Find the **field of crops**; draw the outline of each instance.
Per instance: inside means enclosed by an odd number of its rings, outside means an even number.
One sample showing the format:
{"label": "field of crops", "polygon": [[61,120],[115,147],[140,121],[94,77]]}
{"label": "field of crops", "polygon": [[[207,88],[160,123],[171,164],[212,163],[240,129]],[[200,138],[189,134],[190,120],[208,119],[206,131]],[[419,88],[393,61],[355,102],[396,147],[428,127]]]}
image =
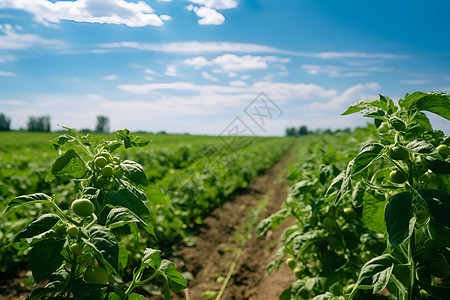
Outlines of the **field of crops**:
{"label": "field of crops", "polygon": [[[155,297],[188,299],[190,293],[194,299],[274,299],[267,289],[279,291],[275,297],[283,299],[450,299],[450,138],[440,131],[434,131],[423,111],[432,112],[450,120],[449,94],[414,93],[399,101],[398,106],[388,97],[355,103],[344,114],[361,113],[375,121],[350,133],[312,134],[298,138],[264,137],[213,137],[209,136],[132,134],[127,130],[118,131],[115,135],[85,135],[68,128],[66,132],[45,134],[14,132],[0,132],[0,209],[5,212],[0,215],[0,269],[7,274],[27,262],[31,272],[28,284],[39,283],[27,299],[151,299]],[[261,266],[268,275],[264,278]]]}

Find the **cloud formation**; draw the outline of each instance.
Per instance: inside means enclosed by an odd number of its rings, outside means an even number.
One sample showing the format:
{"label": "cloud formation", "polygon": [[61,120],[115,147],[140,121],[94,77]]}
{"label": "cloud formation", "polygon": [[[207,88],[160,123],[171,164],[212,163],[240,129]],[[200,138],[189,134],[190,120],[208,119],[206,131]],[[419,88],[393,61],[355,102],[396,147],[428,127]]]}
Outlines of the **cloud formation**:
{"label": "cloud formation", "polygon": [[65,20],[79,22],[111,24],[125,25],[131,27],[156,26],[162,26],[165,20],[170,20],[172,17],[165,15],[157,15],[152,7],[143,1],[134,2],[130,2],[123,0],[91,0],[59,1],[53,2],[46,0],[0,0],[0,9],[17,9],[26,11],[34,15],[36,21],[45,25],[58,24],[61,20]]}
{"label": "cloud formation", "polygon": [[13,28],[11,24],[0,24],[0,50],[21,50],[33,47],[40,46],[48,48],[53,48],[59,49],[65,48],[69,45],[62,41],[55,39],[46,39],[34,34],[20,33],[17,29]]}

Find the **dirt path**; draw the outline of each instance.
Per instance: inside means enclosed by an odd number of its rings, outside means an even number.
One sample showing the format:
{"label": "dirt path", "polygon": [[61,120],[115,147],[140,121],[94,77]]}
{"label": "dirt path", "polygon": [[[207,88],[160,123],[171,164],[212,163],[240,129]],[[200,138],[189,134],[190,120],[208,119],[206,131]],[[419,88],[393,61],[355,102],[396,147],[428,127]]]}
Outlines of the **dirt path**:
{"label": "dirt path", "polygon": [[[258,177],[241,193],[235,195],[221,207],[214,210],[209,217],[205,219],[195,238],[195,246],[181,249],[177,254],[186,262],[184,271],[190,272],[195,278],[188,283],[188,291],[175,296],[174,299],[188,299],[192,300],[211,299],[216,299],[218,292],[222,294],[221,299],[247,299],[272,300],[277,299],[283,290],[287,288],[295,279],[293,273],[283,264],[278,272],[274,272],[265,278],[265,269],[277,249],[280,236],[288,224],[285,224],[265,237],[258,237],[254,234],[254,230],[259,221],[277,211],[288,195],[288,187],[285,179],[287,164],[292,154],[292,148],[273,167]],[[228,284],[223,284],[229,279]]]}

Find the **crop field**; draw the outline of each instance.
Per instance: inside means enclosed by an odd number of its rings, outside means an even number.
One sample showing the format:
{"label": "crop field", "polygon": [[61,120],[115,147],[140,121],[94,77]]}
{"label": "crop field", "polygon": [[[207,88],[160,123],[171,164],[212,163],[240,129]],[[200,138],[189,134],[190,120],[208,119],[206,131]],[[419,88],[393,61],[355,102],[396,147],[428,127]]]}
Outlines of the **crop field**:
{"label": "crop field", "polygon": [[367,126],[349,132],[313,133],[298,137],[208,136],[133,133],[125,129],[112,134],[84,134],[68,128],[56,133],[0,132],[0,299],[296,299],[450,299],[450,138],[432,126],[424,112],[432,112],[450,121],[450,94],[417,92],[407,95],[396,103],[388,97],[358,102],[349,107],[342,115],[361,113],[370,120]]}

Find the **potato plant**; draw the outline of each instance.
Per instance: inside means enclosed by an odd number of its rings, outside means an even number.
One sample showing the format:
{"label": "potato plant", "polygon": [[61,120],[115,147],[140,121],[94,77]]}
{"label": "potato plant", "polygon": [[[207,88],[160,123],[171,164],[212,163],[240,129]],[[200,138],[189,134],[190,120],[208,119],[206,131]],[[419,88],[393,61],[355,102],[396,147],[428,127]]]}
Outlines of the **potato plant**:
{"label": "potato plant", "polygon": [[13,214],[18,206],[30,205],[47,206],[51,208],[52,212],[39,215],[14,236],[10,244],[19,251],[28,252],[28,262],[35,283],[47,282],[46,286],[35,288],[26,299],[146,299],[143,295],[136,293],[135,289],[157,278],[162,283],[165,299],[171,299],[170,290],[177,292],[186,287],[185,279],[176,269],[174,263],[161,258],[161,251],[147,247],[141,255],[140,265],[134,269],[131,278],[127,278],[126,269],[130,255],[125,247],[119,240],[124,237],[123,232],[130,232],[135,242],[139,243],[142,233],[155,237],[153,217],[146,203],[166,204],[166,200],[158,187],[149,182],[141,165],[131,160],[123,160],[113,155],[118,148],[145,147],[150,141],[133,135],[126,129],[117,131],[115,140],[98,142],[86,135],[80,135],[75,130],[65,127],[69,132],[58,137],[51,141],[51,145],[59,154],[46,178],[47,181],[59,180],[66,181],[73,180],[77,196],[70,200],[70,207],[63,207],[64,201],[59,201],[60,195],[48,195],[41,193],[19,196],[9,201],[5,214]]}

